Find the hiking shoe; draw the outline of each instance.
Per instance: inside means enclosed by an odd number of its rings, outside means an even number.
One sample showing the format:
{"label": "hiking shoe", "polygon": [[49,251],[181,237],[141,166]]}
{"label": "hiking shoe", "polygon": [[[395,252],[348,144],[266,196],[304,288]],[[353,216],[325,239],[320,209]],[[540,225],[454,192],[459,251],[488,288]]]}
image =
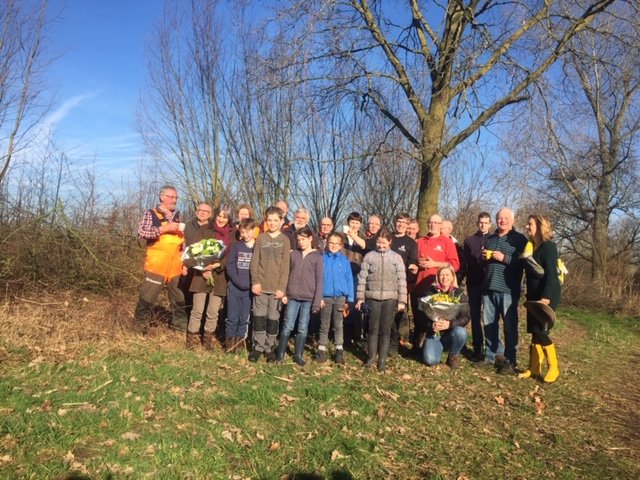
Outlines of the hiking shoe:
{"label": "hiking shoe", "polygon": [[451,369],[455,369],[459,367],[460,361],[460,357],[459,355],[455,355],[449,354],[447,358],[446,363]]}
{"label": "hiking shoe", "polygon": [[484,360],[470,364],[475,368],[485,370],[495,370],[496,367],[494,363],[489,362]]}
{"label": "hiking shoe", "polygon": [[335,357],[335,363],[338,365],[345,365],[343,350],[336,350]]}
{"label": "hiking shoe", "polygon": [[260,352],[256,350],[252,350],[249,354],[248,359],[250,362],[254,362],[254,363],[258,361],[261,355],[261,353]]}
{"label": "hiking shoe", "polygon": [[270,352],[265,354],[266,359],[267,363],[274,363],[278,360],[276,355],[274,352]]}
{"label": "hiking shoe", "polygon": [[513,365],[509,363],[504,363],[498,370],[498,374],[503,375],[515,375],[516,373],[515,369]]}
{"label": "hiking shoe", "polygon": [[469,359],[472,363],[475,363],[484,362],[485,359],[484,354],[480,353],[473,353]]}
{"label": "hiking shoe", "polygon": [[300,366],[302,367],[306,365],[306,363],[304,359],[300,356],[296,355],[293,358],[295,363]]}
{"label": "hiking shoe", "polygon": [[324,363],[327,359],[326,355],[326,351],[322,350],[320,350],[316,353],[315,357],[315,361],[319,363]]}

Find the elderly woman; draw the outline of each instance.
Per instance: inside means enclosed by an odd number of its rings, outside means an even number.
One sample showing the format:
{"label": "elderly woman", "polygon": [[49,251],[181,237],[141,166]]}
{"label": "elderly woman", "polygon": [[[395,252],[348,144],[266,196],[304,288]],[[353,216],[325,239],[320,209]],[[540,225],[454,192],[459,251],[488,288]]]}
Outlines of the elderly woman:
{"label": "elderly woman", "polygon": [[470,320],[469,306],[466,294],[462,288],[458,287],[455,270],[450,263],[437,268],[436,280],[428,289],[427,296],[443,294],[453,297],[460,305],[459,310],[452,319],[446,319],[440,316],[432,315],[427,324],[427,336],[423,348],[423,362],[431,366],[440,363],[443,351],[448,349],[449,353],[446,363],[452,370],[459,366],[460,353],[466,342],[467,336],[465,327]]}
{"label": "elderly woman", "polygon": [[[526,227],[529,239],[525,253],[527,257],[527,250],[532,250],[530,257],[534,262],[525,262],[526,282],[527,292],[526,297],[528,301],[537,301],[549,307],[555,311],[560,301],[561,293],[560,281],[557,274],[558,252],[556,245],[552,240],[553,235],[550,222],[541,215],[530,215]],[[549,335],[548,325],[538,321],[532,313],[527,311],[527,332],[532,334],[532,342],[530,348],[530,358],[529,369],[519,375],[520,378],[541,377],[542,361],[546,356],[548,368],[543,380],[548,383],[555,382],[559,375],[558,361],[554,345]]]}

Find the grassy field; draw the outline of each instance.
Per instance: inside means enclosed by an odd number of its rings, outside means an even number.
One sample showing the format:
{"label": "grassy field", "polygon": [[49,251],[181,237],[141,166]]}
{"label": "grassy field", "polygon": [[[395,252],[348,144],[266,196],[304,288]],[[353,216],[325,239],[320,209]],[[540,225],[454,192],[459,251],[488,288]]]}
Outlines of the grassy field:
{"label": "grassy field", "polygon": [[[407,358],[395,358],[384,375],[362,369],[360,360],[349,353],[346,368],[310,362],[302,370],[289,360],[285,365],[248,364],[245,356],[183,350],[183,337],[160,328],[147,338],[133,336],[122,326],[130,315],[130,302],[120,299],[76,299],[70,293],[67,298],[20,300],[0,307],[0,478],[307,479],[349,479],[602,478],[640,478],[640,397],[637,376],[640,359],[640,320],[577,310],[562,310],[554,334],[560,358],[561,376],[557,384],[547,385],[474,368],[466,361],[453,373],[444,364],[432,369]],[[528,337],[521,335],[519,360],[526,363]]]}

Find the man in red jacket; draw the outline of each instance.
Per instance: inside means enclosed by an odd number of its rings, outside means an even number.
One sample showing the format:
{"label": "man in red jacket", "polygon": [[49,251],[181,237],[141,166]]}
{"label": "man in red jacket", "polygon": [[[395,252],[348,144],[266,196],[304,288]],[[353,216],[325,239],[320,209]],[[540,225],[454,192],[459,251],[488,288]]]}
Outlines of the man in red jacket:
{"label": "man in red jacket", "polygon": [[419,299],[427,294],[430,285],[434,283],[438,268],[450,263],[457,272],[460,266],[456,247],[450,238],[441,234],[442,218],[439,214],[434,214],[429,219],[428,226],[429,234],[417,240],[418,260],[418,273],[412,297],[412,308],[415,323],[414,330],[413,347],[414,353],[421,354],[421,345],[425,336],[428,322],[426,314],[419,309]]}

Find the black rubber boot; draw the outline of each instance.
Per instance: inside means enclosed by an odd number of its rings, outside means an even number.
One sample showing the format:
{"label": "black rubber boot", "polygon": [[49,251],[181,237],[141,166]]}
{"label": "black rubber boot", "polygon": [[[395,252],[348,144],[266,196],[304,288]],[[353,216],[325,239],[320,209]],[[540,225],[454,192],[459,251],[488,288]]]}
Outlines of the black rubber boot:
{"label": "black rubber boot", "polygon": [[295,338],[295,354],[294,359],[295,363],[300,366],[304,366],[306,362],[305,362],[303,358],[304,352],[304,348],[307,336],[303,335],[297,334]]}

